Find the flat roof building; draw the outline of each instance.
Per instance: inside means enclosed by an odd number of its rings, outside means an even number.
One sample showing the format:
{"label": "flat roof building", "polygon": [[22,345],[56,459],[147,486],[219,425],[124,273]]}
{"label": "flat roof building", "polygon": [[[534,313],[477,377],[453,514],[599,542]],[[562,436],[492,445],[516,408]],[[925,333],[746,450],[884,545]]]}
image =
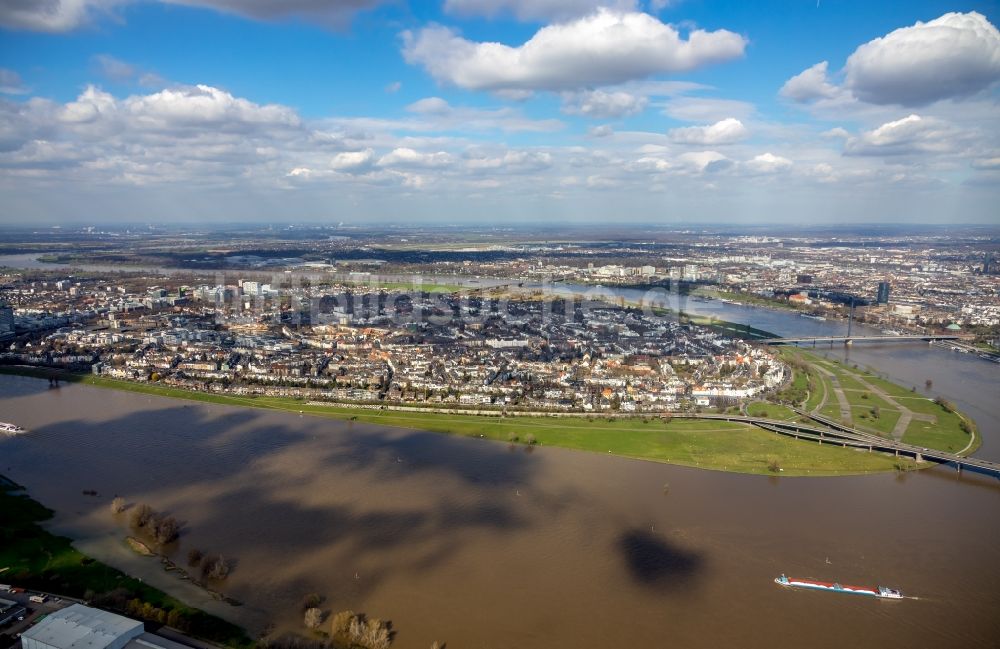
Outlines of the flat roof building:
{"label": "flat roof building", "polygon": [[112,613],[78,604],[74,604],[63,609],[51,613],[40,622],[23,633],[21,639],[23,649],[123,649],[132,639],[144,634],[144,623]]}

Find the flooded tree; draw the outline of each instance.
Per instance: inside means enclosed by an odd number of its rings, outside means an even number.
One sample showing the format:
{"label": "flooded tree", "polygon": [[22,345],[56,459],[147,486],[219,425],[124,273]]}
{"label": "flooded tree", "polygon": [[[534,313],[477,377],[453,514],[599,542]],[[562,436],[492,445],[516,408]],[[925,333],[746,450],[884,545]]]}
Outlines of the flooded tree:
{"label": "flooded tree", "polygon": [[222,580],[229,576],[231,567],[221,555],[219,556],[205,556],[202,561],[201,567],[201,571],[203,578],[218,580]]}
{"label": "flooded tree", "polygon": [[309,593],[302,598],[301,607],[304,610],[319,607],[322,603],[324,598],[317,593]]}
{"label": "flooded tree", "polygon": [[178,538],[180,530],[180,525],[173,516],[165,515],[153,515],[150,526],[153,536],[159,544],[166,544],[172,542]]}
{"label": "flooded tree", "polygon": [[188,565],[193,567],[199,565],[203,558],[204,554],[200,549],[193,548],[188,551],[187,557],[188,559]]}
{"label": "flooded tree", "polygon": [[347,642],[349,646],[367,649],[388,649],[392,641],[392,633],[390,629],[390,624],[376,618],[366,618],[351,611],[342,611],[335,615],[331,623],[331,635],[334,642]]}
{"label": "flooded tree", "polygon": [[123,498],[119,497],[115,497],[112,501],[110,507],[113,514],[118,514],[124,511],[126,503]]}
{"label": "flooded tree", "polygon": [[155,513],[152,507],[144,503],[137,506],[133,512],[131,518],[131,525],[137,528],[142,528],[150,523]]}
{"label": "flooded tree", "polygon": [[318,608],[312,607],[305,610],[304,617],[304,624],[307,628],[315,630],[319,628],[323,621],[323,612]]}

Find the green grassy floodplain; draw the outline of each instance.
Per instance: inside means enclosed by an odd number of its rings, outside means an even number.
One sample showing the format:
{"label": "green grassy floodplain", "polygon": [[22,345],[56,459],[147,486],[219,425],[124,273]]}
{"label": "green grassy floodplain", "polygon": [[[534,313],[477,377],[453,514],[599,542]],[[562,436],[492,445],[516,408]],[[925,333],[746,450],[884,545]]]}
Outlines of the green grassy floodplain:
{"label": "green grassy floodplain", "polygon": [[[981,438],[973,421],[958,411],[949,411],[926,395],[884,379],[867,368],[857,368],[803,349],[788,346],[781,349],[780,353],[787,358],[796,357],[807,363],[809,374],[818,394],[827,391],[827,402],[818,412],[832,419],[840,421],[840,408],[830,379],[814,367],[821,366],[835,375],[851,408],[853,421],[847,423],[884,436],[890,433],[901,415],[901,411],[871,390],[869,386],[877,387],[898,403],[915,413],[930,416],[934,421],[924,421],[915,417],[910,422],[903,434],[901,441],[913,445],[969,455],[981,445]],[[820,403],[821,397],[815,398],[811,392],[805,406],[810,410]],[[961,429],[962,420],[976,433],[970,446],[970,434]],[[878,405],[880,412],[878,420],[870,416],[871,407]]]}
{"label": "green grassy floodplain", "polygon": [[[591,417],[499,416],[361,409],[334,405],[313,405],[297,399],[276,397],[242,397],[192,391],[158,384],[129,382],[88,375],[72,375],[69,379],[94,386],[227,405],[281,410],[331,418],[524,444],[531,434],[538,444],[716,470],[754,474],[771,474],[768,464],[776,460],[784,476],[816,476],[849,475],[896,470],[898,458],[882,453],[870,453],[781,436],[746,424],[717,421],[673,418],[668,421],[655,417],[608,418],[597,415]],[[38,371],[17,373],[44,374]],[[0,368],[7,371],[23,368]],[[781,418],[775,409],[774,418]]]}
{"label": "green grassy floodplain", "polygon": [[53,512],[27,496],[20,487],[0,476],[0,569],[7,568],[3,573],[4,581],[15,585],[79,599],[91,594],[98,599],[108,593],[119,591],[119,599],[137,599],[166,611],[177,610],[186,621],[191,635],[233,647],[245,648],[253,645],[243,628],[191,607],[155,588],[82,554],[71,545],[70,539],[52,534],[40,525],[52,517]]}

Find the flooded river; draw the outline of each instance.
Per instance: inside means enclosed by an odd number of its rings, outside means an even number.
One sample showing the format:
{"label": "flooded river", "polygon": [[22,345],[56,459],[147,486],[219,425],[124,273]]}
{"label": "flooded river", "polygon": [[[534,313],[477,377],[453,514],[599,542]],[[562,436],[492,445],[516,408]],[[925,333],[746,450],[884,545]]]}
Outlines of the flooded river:
{"label": "flooded river", "polygon": [[[189,548],[222,553],[238,563],[224,590],[247,604],[240,608],[214,602],[210,608],[255,629],[272,620],[280,626],[299,624],[298,603],[307,592],[324,593],[330,610],[350,608],[393,620],[399,633],[394,647],[424,649],[436,638],[455,648],[761,647],[794,637],[794,646],[995,646],[1000,639],[1000,551],[1000,482],[940,468],[905,476],[787,479],[725,474],[551,448],[512,448],[500,443],[257,410],[208,405],[73,385],[50,391],[45,381],[0,376],[0,419],[24,424],[32,433],[0,442],[0,469],[58,512],[53,529],[78,539],[82,549],[176,593],[182,584],[121,544],[128,528],[109,513],[108,503],[115,494],[171,512],[184,521],[184,533],[174,552],[181,561]],[[771,579],[780,574],[897,587],[920,599],[897,602],[781,589]],[[83,489],[97,489],[99,497],[82,496]]]}

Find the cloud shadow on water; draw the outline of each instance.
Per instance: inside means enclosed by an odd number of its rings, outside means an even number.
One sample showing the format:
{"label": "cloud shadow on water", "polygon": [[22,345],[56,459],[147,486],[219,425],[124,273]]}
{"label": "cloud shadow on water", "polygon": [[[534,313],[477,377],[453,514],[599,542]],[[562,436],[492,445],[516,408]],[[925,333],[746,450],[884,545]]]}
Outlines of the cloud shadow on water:
{"label": "cloud shadow on water", "polygon": [[643,530],[631,529],[626,531],[619,537],[617,545],[627,568],[634,580],[646,587],[665,591],[689,586],[704,566],[704,559],[702,555],[677,546],[662,536]]}

